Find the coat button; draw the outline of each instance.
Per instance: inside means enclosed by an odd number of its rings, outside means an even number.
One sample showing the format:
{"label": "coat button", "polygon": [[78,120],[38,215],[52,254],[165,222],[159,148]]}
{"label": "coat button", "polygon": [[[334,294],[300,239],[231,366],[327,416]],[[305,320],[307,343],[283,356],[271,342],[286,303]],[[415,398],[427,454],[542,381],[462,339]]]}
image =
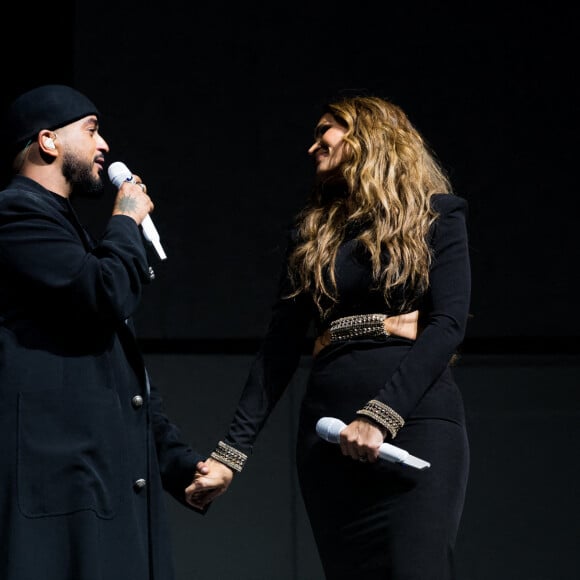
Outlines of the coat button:
{"label": "coat button", "polygon": [[146,480],[141,478],[139,479],[137,479],[134,483],[134,489],[137,491],[139,491],[146,487]]}
{"label": "coat button", "polygon": [[154,280],[156,276],[154,270],[150,265],[148,269],[149,271],[149,276],[150,280]]}
{"label": "coat button", "polygon": [[136,409],[142,407],[143,403],[143,399],[142,396],[138,395],[136,395],[132,398],[131,403],[132,401],[132,406]]}

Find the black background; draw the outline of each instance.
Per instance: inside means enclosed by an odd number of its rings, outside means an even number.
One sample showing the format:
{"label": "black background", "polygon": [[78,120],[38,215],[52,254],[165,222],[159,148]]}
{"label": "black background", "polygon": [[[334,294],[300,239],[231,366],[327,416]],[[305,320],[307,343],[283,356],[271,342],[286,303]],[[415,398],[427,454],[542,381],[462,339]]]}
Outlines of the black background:
{"label": "black background", "polygon": [[[254,3],[166,6],[133,0],[102,6],[71,2],[27,13],[19,40],[7,43],[3,100],[41,82],[67,82],[86,92],[102,111],[102,133],[112,147],[108,162],[122,160],[145,181],[156,206],[153,217],[169,260],[155,264],[159,279],[148,289],[137,322],[142,340],[187,340],[254,340],[263,334],[274,294],[286,228],[308,194],[313,169],[306,153],[323,101],[339,93],[370,92],[392,99],[403,107],[437,153],[450,174],[457,194],[468,199],[473,282],[472,315],[465,347],[469,350],[577,349],[579,320],[574,285],[580,256],[576,239],[578,208],[576,122],[578,92],[573,19],[563,6],[537,7],[511,3],[500,7],[360,2],[345,11],[324,5]],[[97,236],[110,211],[114,190],[109,184],[106,202],[76,202],[87,224]]]}

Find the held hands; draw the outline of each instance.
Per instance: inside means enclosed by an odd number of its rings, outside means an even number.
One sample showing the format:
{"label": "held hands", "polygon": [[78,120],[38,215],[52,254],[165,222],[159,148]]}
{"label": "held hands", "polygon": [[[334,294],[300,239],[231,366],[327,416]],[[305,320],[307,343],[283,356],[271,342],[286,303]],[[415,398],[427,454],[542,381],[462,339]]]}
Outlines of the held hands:
{"label": "held hands", "polygon": [[147,187],[142,182],[139,176],[133,175],[134,181],[126,181],[122,183],[118,191],[113,210],[113,215],[125,215],[131,217],[139,225],[154,208],[154,205],[151,199],[147,194]]}
{"label": "held hands", "polygon": [[185,490],[186,501],[195,508],[202,509],[227,490],[233,478],[234,474],[233,470],[225,465],[209,457],[206,461],[197,463],[197,469],[193,481]]}
{"label": "held hands", "polygon": [[373,463],[377,461],[379,457],[379,448],[383,444],[385,437],[385,432],[376,424],[366,419],[361,418],[355,420],[342,429],[339,442],[342,454],[350,457],[355,460]]}

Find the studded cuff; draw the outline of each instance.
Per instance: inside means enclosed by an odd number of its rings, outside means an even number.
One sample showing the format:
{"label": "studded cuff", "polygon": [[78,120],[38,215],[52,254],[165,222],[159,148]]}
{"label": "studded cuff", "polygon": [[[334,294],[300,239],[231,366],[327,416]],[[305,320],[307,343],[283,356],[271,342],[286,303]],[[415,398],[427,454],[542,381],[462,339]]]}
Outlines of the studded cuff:
{"label": "studded cuff", "polygon": [[350,340],[354,338],[361,338],[384,337],[389,335],[385,328],[384,324],[387,317],[385,314],[362,314],[344,317],[335,320],[331,323],[329,328],[330,334],[330,340],[333,342],[346,340]]}
{"label": "studded cuff", "polygon": [[393,439],[395,438],[398,432],[404,426],[404,421],[402,417],[391,408],[382,402],[375,400],[371,400],[362,408],[357,411],[357,415],[363,415],[369,417],[387,429]]}
{"label": "studded cuff", "polygon": [[248,456],[240,451],[222,441],[219,441],[217,448],[209,455],[214,459],[224,464],[237,472],[241,472],[243,468]]}

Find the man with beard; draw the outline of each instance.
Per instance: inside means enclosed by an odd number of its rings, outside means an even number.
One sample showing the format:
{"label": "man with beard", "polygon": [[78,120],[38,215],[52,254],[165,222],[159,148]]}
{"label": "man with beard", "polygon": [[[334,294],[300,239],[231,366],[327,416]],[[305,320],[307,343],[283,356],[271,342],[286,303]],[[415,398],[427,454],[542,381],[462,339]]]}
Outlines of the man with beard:
{"label": "man with beard", "polygon": [[179,430],[165,415],[161,396],[149,379],[129,320],[139,305],[142,289],[152,278],[139,226],[154,206],[139,178],[120,186],[109,221],[99,241],[92,239],[78,219],[69,199],[74,195],[99,195],[103,189],[102,174],[109,147],[99,131],[99,111],[87,97],[66,85],[45,85],[24,93],[10,105],[3,120],[1,139],[12,163],[12,180],[0,193],[0,441],[0,578],[7,580],[174,580],[174,575],[163,489],[188,508],[203,514],[203,508],[187,504],[184,491],[204,458],[181,440]]}

